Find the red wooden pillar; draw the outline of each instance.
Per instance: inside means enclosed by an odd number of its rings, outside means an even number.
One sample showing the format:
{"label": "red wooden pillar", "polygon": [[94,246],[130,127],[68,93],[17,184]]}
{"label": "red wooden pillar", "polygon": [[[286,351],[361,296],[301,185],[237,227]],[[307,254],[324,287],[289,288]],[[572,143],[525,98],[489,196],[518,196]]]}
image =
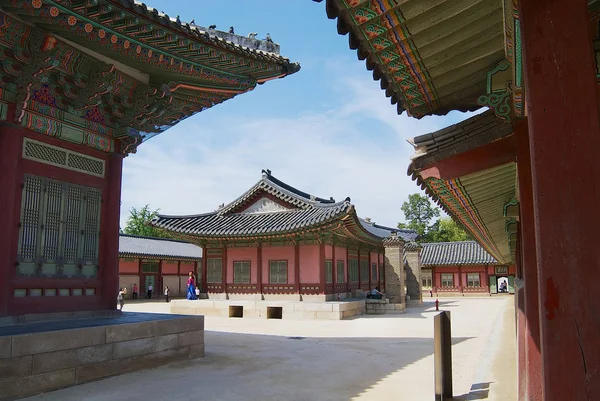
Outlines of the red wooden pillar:
{"label": "red wooden pillar", "polygon": [[202,274],[202,287],[201,291],[204,293],[208,293],[207,270],[207,255],[206,248],[202,248],[201,270]]}
{"label": "red wooden pillar", "polygon": [[536,401],[543,399],[542,382],[542,358],[540,348],[540,325],[538,279],[535,238],[535,229],[533,197],[529,140],[527,125],[527,121],[522,120],[514,122],[514,127],[517,144],[517,154],[519,189],[520,215],[519,231],[522,277],[524,281],[524,300],[526,323],[525,331],[526,351],[527,396],[525,399]]}
{"label": "red wooden pillar", "polygon": [[332,293],[336,294],[337,274],[337,267],[335,247],[335,244],[332,240],[332,290],[333,288]]}
{"label": "red wooden pillar", "polygon": [[458,271],[458,275],[459,279],[458,282],[459,292],[463,293],[463,285],[462,274],[461,267],[459,266],[457,266]]}
{"label": "red wooden pillar", "polygon": [[359,283],[359,287],[362,291],[363,285],[364,277],[362,277],[362,269],[360,264],[361,262],[360,248],[359,248],[357,253],[358,263],[358,273]]}
{"label": "red wooden pillar", "polygon": [[[368,268],[369,274],[369,279],[373,286],[376,284],[372,282],[372,264],[371,249],[369,249],[368,252],[368,260],[369,270]],[[373,288],[370,285],[369,289]]]}
{"label": "red wooden pillar", "polygon": [[228,261],[228,253],[227,244],[224,244],[223,247],[222,278],[222,291],[225,295],[226,299],[227,297],[227,283]]}
{"label": "red wooden pillar", "polygon": [[382,287],[381,286],[382,291],[385,291],[386,280],[384,279],[386,278],[385,273],[385,251],[380,254],[383,256],[383,263],[381,263],[381,259],[378,261],[380,269],[380,273],[382,277],[381,281]]}
{"label": "red wooden pillar", "polygon": [[300,258],[299,245],[298,240],[295,240],[294,244],[294,255],[295,253],[294,261],[295,283],[295,285],[296,293],[300,294],[301,289],[300,284]]}
{"label": "red wooden pillar", "polygon": [[533,205],[540,300],[541,343],[545,400],[593,399],[600,391],[600,319],[593,309],[598,302],[597,282],[599,269],[596,234],[600,223],[600,214],[597,209],[600,202],[600,166],[597,155],[600,144],[600,130],[594,54],[589,25],[588,0],[556,0],[552,1],[519,1],[524,63],[533,189]]}
{"label": "red wooden pillar", "polygon": [[436,278],[435,267],[432,266],[431,268],[432,276],[432,293],[437,293],[436,284]]}
{"label": "red wooden pillar", "polygon": [[[326,285],[325,284],[326,280],[325,269],[325,246],[324,241],[322,238],[319,243],[319,276],[320,284],[319,282],[320,290],[321,295],[326,293],[325,289]],[[335,271],[335,266],[332,266],[332,271]]]}
{"label": "red wooden pillar", "polygon": [[263,270],[262,261],[262,243],[258,241],[257,246],[257,290],[258,294],[262,294],[263,282],[262,274]]}
{"label": "red wooden pillar", "polygon": [[115,294],[118,293],[119,280],[118,271],[119,233],[120,208],[121,190],[122,167],[123,157],[119,154],[113,154],[109,156],[107,163],[107,176],[106,199],[103,199],[103,204],[105,201],[103,232],[101,232],[101,237],[103,245],[104,259],[104,265],[100,267],[99,276],[102,276],[101,298],[103,307],[109,309],[116,309],[116,298]]}
{"label": "red wooden pillar", "polygon": [[18,221],[19,217],[15,215],[16,210],[15,203],[20,179],[17,168],[21,152],[22,136],[17,134],[17,130],[6,125],[0,125],[0,219],[3,223],[0,227],[0,316],[5,316],[9,313],[8,304],[13,295],[10,282],[14,274],[15,264],[14,256],[16,252],[18,232]]}

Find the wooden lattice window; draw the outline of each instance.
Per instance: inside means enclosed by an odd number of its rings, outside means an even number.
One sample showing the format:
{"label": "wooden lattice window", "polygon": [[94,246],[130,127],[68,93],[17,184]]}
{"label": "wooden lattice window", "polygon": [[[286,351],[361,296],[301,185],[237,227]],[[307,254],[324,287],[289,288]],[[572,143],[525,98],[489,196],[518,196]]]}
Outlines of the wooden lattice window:
{"label": "wooden lattice window", "polygon": [[475,272],[477,273],[467,273],[467,287],[480,287],[481,285],[480,281],[480,277],[479,273]]}
{"label": "wooden lattice window", "polygon": [[368,282],[369,278],[369,261],[366,259],[361,259],[360,262],[361,276],[361,280],[364,282]]}
{"label": "wooden lattice window", "polygon": [[251,261],[237,261],[239,262],[234,262],[233,281],[236,284],[250,284],[250,279]]}
{"label": "wooden lattice window", "polygon": [[325,282],[329,284],[332,283],[333,283],[333,271],[332,264],[333,266],[332,260],[326,260],[325,263],[325,270],[326,268],[325,275]]}
{"label": "wooden lattice window", "polygon": [[374,283],[375,282],[378,280],[378,276],[377,265],[376,263],[372,263],[371,266],[371,279]]}
{"label": "wooden lattice window", "polygon": [[142,263],[142,272],[148,274],[158,273],[159,268],[159,264],[155,262],[145,262],[147,263]]}
{"label": "wooden lattice window", "polygon": [[222,258],[207,258],[207,283],[222,283]]}
{"label": "wooden lattice window", "polygon": [[338,260],[337,263],[337,272],[336,281],[338,284],[345,283],[345,268],[344,261],[342,260]]}
{"label": "wooden lattice window", "polygon": [[351,258],[348,262],[348,278],[349,282],[358,282],[359,280],[359,266],[358,259]]}
{"label": "wooden lattice window", "polygon": [[101,189],[82,186],[31,175],[25,175],[22,190],[21,215],[18,250],[19,265],[16,273],[23,277],[80,278],[97,278],[97,270],[100,229]]}
{"label": "wooden lattice window", "polygon": [[441,276],[441,281],[442,287],[454,287],[454,275],[450,273],[442,273]]}
{"label": "wooden lattice window", "polygon": [[283,260],[277,261],[269,261],[269,283],[274,284],[287,284],[288,280],[287,275],[288,277],[288,262]]}

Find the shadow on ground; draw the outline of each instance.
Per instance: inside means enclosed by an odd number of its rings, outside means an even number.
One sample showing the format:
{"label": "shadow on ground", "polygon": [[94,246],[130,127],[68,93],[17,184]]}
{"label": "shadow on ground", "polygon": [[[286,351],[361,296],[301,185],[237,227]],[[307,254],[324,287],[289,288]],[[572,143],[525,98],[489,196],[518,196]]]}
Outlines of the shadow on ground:
{"label": "shadow on ground", "polygon": [[469,393],[464,395],[454,396],[453,401],[469,401],[484,400],[488,399],[489,392],[490,386],[493,382],[485,382],[483,383],[476,383],[471,386]]}
{"label": "shadow on ground", "polygon": [[[206,358],[174,363],[160,368],[127,374],[29,398],[29,400],[58,400],[63,401],[89,399],[96,401],[147,400],[150,395],[154,399],[193,400],[322,400],[348,400],[360,394],[387,376],[433,353],[433,339],[413,338],[356,338],[290,337],[205,331]],[[453,338],[453,344],[457,344],[470,338]]]}

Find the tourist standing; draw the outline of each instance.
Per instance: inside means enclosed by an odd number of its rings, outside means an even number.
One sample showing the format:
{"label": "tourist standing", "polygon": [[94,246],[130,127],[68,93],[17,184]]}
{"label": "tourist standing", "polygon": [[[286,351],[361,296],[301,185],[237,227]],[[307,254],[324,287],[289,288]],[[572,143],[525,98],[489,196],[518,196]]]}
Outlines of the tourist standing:
{"label": "tourist standing", "polygon": [[119,291],[117,298],[118,303],[120,307],[120,309],[118,310],[122,311],[124,304],[124,289],[122,288],[120,288]]}
{"label": "tourist standing", "polygon": [[149,284],[147,290],[147,295],[148,299],[151,299],[152,297],[153,285],[151,284]]}
{"label": "tourist standing", "polygon": [[132,297],[133,299],[137,299],[138,295],[138,285],[136,284],[134,284],[133,288]]}
{"label": "tourist standing", "polygon": [[187,285],[187,299],[189,300],[193,300],[197,299],[195,292],[195,279],[192,272],[189,272],[189,275]]}
{"label": "tourist standing", "polygon": [[199,299],[200,293],[200,289],[198,285],[196,285],[195,290],[196,298]]}
{"label": "tourist standing", "polygon": [[169,290],[168,286],[165,286],[164,293],[165,299],[168,304],[169,301]]}

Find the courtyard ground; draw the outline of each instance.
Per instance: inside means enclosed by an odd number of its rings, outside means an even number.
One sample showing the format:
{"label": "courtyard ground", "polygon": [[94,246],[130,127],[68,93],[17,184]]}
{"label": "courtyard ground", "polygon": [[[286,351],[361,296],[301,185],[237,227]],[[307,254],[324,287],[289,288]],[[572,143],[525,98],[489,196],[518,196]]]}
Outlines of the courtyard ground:
{"label": "courtyard ground", "polygon": [[[414,401],[433,400],[433,318],[436,313],[432,299],[427,299],[423,307],[411,307],[403,315],[364,316],[342,321],[311,321],[242,319],[207,317],[205,323],[206,358],[175,363],[155,369],[131,373],[28,398],[32,401],[96,400],[101,401],[146,400],[312,400],[389,400]],[[455,400],[517,400],[514,310],[512,295],[488,298],[461,298],[440,300],[440,309],[451,311],[453,343],[453,379]],[[168,305],[163,302],[138,302],[126,304],[125,310],[168,313]]]}

